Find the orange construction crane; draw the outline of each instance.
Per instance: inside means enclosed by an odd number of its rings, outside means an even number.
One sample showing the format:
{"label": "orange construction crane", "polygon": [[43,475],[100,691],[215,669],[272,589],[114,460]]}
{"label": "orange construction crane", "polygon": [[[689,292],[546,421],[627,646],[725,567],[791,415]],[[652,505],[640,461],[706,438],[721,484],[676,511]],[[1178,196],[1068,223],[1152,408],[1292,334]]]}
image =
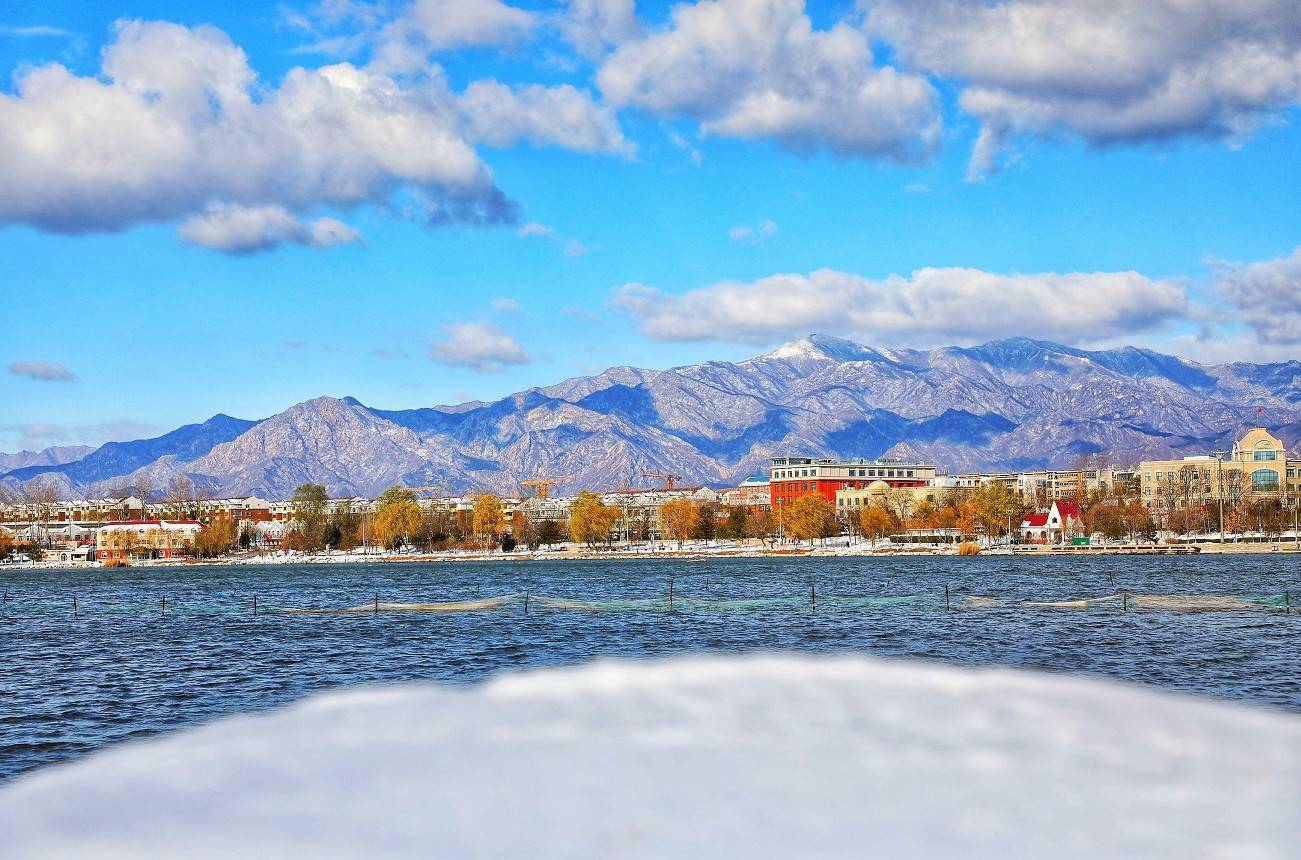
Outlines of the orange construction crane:
{"label": "orange construction crane", "polygon": [[573,480],[572,476],[556,476],[552,477],[540,477],[520,482],[521,487],[530,487],[535,488],[537,497],[543,499],[548,499],[551,485]]}
{"label": "orange construction crane", "polygon": [[664,489],[673,490],[677,481],[681,480],[681,476],[667,473],[653,472],[644,471],[640,474],[645,478],[655,478],[664,481],[665,485]]}

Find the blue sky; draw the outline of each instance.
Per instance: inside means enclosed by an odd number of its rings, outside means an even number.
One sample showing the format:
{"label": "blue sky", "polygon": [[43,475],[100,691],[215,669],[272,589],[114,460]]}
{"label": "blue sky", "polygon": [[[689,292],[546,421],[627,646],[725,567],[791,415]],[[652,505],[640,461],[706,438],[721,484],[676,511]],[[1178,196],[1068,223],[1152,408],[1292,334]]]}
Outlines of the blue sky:
{"label": "blue sky", "polygon": [[[1135,343],[1208,361],[1290,359],[1301,341],[1300,29],[1286,3],[1261,2],[1249,17],[1210,0],[1194,22],[1154,2],[1139,23],[1069,0],[1016,0],[985,6],[942,1],[804,5],[798,0],[711,0],[679,7],[615,0],[510,6],[494,0],[292,3],[16,2],[0,17],[0,184],[0,287],[10,323],[0,346],[0,450],[138,437],[220,413],[260,418],[318,394],[349,395],[386,409],[490,398],[620,364],[655,367],[748,356],[815,329],[885,346],[930,346],[1021,334],[1090,346]],[[1017,11],[1031,23],[1013,40],[1001,14]]]}

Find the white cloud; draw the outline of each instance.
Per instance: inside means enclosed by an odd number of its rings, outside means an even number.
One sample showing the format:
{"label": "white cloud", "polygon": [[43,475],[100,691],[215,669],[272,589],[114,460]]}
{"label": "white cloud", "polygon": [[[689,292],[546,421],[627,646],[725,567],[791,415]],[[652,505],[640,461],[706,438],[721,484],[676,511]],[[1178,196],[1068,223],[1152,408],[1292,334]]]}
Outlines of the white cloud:
{"label": "white cloud", "polygon": [[361,2],[357,0],[320,0],[303,10],[280,5],[279,16],[283,24],[308,36],[312,41],[291,48],[289,53],[303,55],[317,54],[340,58],[349,58],[360,53],[374,41],[388,11],[385,2]]}
{"label": "white cloud", "polygon": [[575,238],[571,238],[564,244],[564,256],[568,258],[575,258],[585,256],[596,251],[600,250],[600,246],[589,246],[580,240]]}
{"label": "white cloud", "polygon": [[361,236],[355,229],[333,218],[320,218],[310,222],[303,221],[280,206],[243,206],[228,204],[212,204],[204,213],[187,218],[178,229],[178,235],[189,243],[233,254],[245,254],[272,249],[284,244],[295,244],[318,248],[360,242]]}
{"label": "white cloud", "polygon": [[553,227],[536,222],[529,222],[522,226],[517,233],[522,237],[542,237],[562,248],[564,256],[568,258],[580,257],[600,250],[601,245],[588,245],[576,238],[566,238],[557,234]]}
{"label": "white cloud", "polygon": [[867,342],[924,343],[985,340],[1026,334],[1068,342],[1082,342],[1153,329],[1187,312],[1185,289],[1169,281],[1155,281],[1134,272],[1004,275],[963,268],[928,268],[915,271],[909,277],[891,276],[881,281],[827,269],[804,274],[778,274],[752,282],[725,282],[674,296],[640,284],[627,284],[612,295],[611,305],[634,315],[643,331],[654,339],[670,341],[717,340],[771,342],[817,331],[850,336]]}
{"label": "white cloud", "polygon": [[5,428],[15,434],[21,446],[39,449],[50,445],[68,443],[98,445],[108,441],[126,441],[148,438],[158,434],[162,430],[157,425],[128,418],[118,418],[94,423],[67,425],[40,422],[21,425],[11,425]]}
{"label": "white cloud", "polygon": [[778,233],[778,225],[770,219],[764,219],[754,226],[744,225],[736,226],[730,229],[728,235],[731,240],[743,244],[753,245],[773,236]]}
{"label": "white cloud", "polygon": [[374,66],[378,71],[400,73],[422,70],[427,64],[430,53],[474,46],[509,44],[527,35],[536,24],[535,14],[494,0],[415,0],[404,12],[380,31],[373,61]]}
{"label": "white cloud", "polygon": [[34,25],[20,26],[0,25],[0,35],[21,38],[66,38],[73,39],[80,38],[74,33],[65,29],[47,25]]}
{"label": "white cloud", "polygon": [[1264,343],[1272,345],[1301,345],[1301,245],[1289,256],[1250,264],[1216,261],[1215,284],[1218,294],[1235,308],[1231,318],[1249,326]]}
{"label": "white cloud", "polygon": [[1263,342],[1253,331],[1247,329],[1179,334],[1170,337],[1153,340],[1146,345],[1159,352],[1175,355],[1209,365],[1243,362],[1268,363],[1292,361],[1298,359],[1296,344],[1275,344]]}
{"label": "white cloud", "polygon": [[204,212],[209,205],[278,206],[302,214],[319,206],[382,202],[404,194],[414,215],[430,222],[495,223],[514,219],[515,206],[494,186],[490,172],[463,136],[457,103],[437,73],[409,86],[344,62],[316,69],[292,68],[276,88],[258,80],[242,50],[221,31],[207,26],[190,28],[163,22],[118,22],[99,76],[77,76],[58,63],[26,70],[18,75],[15,94],[0,94],[0,177],[0,222],[21,223],[59,232],[110,230]]}
{"label": "white cloud", "polygon": [[707,133],[750,140],[770,139],[795,152],[806,153],[822,149],[849,156],[889,158],[906,163],[928,159],[938,143],[941,125],[935,90],[924,77],[876,66],[864,35],[843,22],[828,30],[814,30],[801,0],[704,0],[673,6],[669,26],[620,46],[601,64],[597,80],[606,99],[616,105],[637,107],[665,116],[688,116],[698,121]]}
{"label": "white cloud", "polygon": [[76,376],[62,364],[55,362],[33,361],[20,361],[9,364],[8,369],[11,374],[26,377],[33,380],[52,382],[71,382],[76,380]]}
{"label": "white cloud", "polygon": [[494,325],[487,323],[462,323],[445,326],[446,337],[430,343],[429,358],[438,363],[453,367],[464,367],[483,372],[499,372],[507,365],[528,364],[531,359],[525,350],[511,335]]}
{"label": "white cloud", "polygon": [[598,57],[611,47],[628,41],[641,33],[641,25],[636,15],[634,0],[570,0],[559,16],[559,27],[563,35],[581,55],[591,58]]}
{"label": "white cloud", "polygon": [[1069,131],[1095,143],[1162,141],[1185,136],[1238,140],[1283,109],[1301,101],[1301,17],[1295,0],[1124,0],[1013,0],[989,3],[960,0],[863,0],[868,32],[889,42],[906,63],[962,82],[961,107],[983,123],[969,168],[972,179],[997,168],[1011,143],[1020,135]]}
{"label": "white cloud", "polygon": [[680,150],[686,153],[694,165],[699,166],[703,164],[703,154],[692,142],[674,128],[665,126],[665,134],[671,145]]}
{"label": "white cloud", "polygon": [[468,136],[473,140],[497,147],[506,147],[522,140],[537,146],[554,145],[574,151],[618,154],[629,157],[635,153],[635,146],[624,137],[616,118],[610,109],[594,102],[590,94],[567,84],[553,87],[538,85],[509,86],[490,79],[472,82],[461,97],[460,104],[466,118]]}
{"label": "white cloud", "polygon": [[509,297],[496,297],[492,299],[490,304],[493,310],[503,313],[520,313],[523,309],[519,302],[513,298]]}
{"label": "white cloud", "polygon": [[589,309],[578,306],[567,306],[560,308],[560,312],[566,315],[589,322],[598,322],[602,319],[596,312]]}

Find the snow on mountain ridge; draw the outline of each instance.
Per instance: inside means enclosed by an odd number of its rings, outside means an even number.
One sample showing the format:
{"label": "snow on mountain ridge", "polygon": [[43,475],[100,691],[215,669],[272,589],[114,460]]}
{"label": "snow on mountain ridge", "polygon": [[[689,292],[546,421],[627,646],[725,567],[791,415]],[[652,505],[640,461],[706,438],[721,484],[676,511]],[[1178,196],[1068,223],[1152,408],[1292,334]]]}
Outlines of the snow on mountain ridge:
{"label": "snow on mountain ridge", "polygon": [[608,487],[639,485],[642,471],[672,472],[691,482],[723,484],[765,471],[767,458],[779,454],[868,457],[906,450],[954,471],[1071,465],[1086,451],[1105,451],[1121,462],[1223,446],[1264,407],[1260,420],[1292,442],[1301,435],[1301,363],[1206,366],[1146,350],[1127,348],[1094,352],[1026,338],[928,350],[879,350],[840,338],[814,334],[742,362],[715,361],[659,371],[622,367],[512,394],[495,402],[400,410],[372,409],[354,398],[314,398],[243,429],[227,418],[193,443],[188,435],[169,446],[114,442],[135,452],[117,472],[75,464],[19,470],[0,477],[7,484],[50,478],[64,494],[105,494],[144,475],[155,488],[183,473],[216,494],[287,497],[298,482],[322,482],[333,494],[374,493],[394,483],[519,493],[518,481],[536,474],[573,474],[573,486]]}

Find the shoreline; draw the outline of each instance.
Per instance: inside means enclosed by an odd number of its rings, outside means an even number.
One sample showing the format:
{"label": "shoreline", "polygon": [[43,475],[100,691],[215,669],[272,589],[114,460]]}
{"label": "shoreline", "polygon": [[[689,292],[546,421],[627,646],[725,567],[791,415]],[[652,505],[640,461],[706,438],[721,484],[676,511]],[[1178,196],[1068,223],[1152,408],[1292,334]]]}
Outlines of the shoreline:
{"label": "shoreline", "polygon": [[[548,550],[482,551],[454,550],[424,553],[372,552],[269,553],[198,560],[146,560],[116,570],[221,566],[266,566],[288,564],[373,564],[418,563],[570,561],[674,559],[689,561],[723,558],[825,558],[925,556],[958,556],[957,545],[905,544],[885,544],[874,546],[863,541],[830,545],[765,547],[746,545],[685,546],[680,549],[615,548],[607,550],[592,550],[577,545]],[[1033,558],[1092,557],[1126,555],[1275,554],[1301,554],[1301,546],[1293,542],[1278,542],[1096,545],[1088,546],[1016,544],[982,548],[978,556]],[[104,569],[100,561],[31,561],[0,564],[0,571],[33,570]]]}

